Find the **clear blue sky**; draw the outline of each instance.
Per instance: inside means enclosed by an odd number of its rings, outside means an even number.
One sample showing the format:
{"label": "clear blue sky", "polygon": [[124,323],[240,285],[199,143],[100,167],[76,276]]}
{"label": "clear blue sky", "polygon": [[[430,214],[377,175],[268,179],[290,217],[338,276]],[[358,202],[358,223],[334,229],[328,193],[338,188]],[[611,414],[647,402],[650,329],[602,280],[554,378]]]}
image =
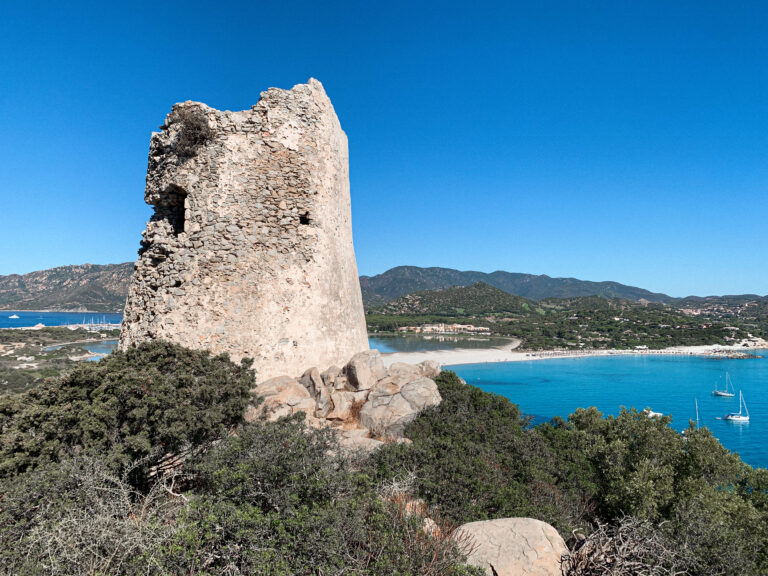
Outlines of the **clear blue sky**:
{"label": "clear blue sky", "polygon": [[672,294],[768,293],[768,2],[450,2],[165,2],[4,2],[0,8],[0,274],[21,273],[65,264],[122,262],[135,259],[141,232],[151,211],[142,201],[149,139],[175,102],[192,99],[230,110],[249,108],[268,86],[288,88],[313,76],[322,81],[349,136],[354,233],[360,274],[375,274],[400,264],[537,273],[594,280],[614,280]]}

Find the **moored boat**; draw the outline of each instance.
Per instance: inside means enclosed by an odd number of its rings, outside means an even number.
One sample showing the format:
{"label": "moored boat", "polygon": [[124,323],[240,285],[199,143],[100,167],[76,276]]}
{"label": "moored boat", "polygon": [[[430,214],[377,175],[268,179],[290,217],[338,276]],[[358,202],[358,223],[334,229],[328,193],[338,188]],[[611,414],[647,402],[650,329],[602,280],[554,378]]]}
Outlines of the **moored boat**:
{"label": "moored boat", "polygon": [[718,389],[717,384],[715,388],[712,392],[712,395],[722,397],[734,397],[735,395],[732,382],[731,383],[729,375],[726,371],[725,385],[725,389],[723,390]]}
{"label": "moored boat", "polygon": [[744,401],[742,392],[740,390],[739,397],[740,402],[739,407],[740,408],[738,413],[733,412],[728,414],[724,416],[724,420],[735,422],[749,422],[750,417],[745,401]]}

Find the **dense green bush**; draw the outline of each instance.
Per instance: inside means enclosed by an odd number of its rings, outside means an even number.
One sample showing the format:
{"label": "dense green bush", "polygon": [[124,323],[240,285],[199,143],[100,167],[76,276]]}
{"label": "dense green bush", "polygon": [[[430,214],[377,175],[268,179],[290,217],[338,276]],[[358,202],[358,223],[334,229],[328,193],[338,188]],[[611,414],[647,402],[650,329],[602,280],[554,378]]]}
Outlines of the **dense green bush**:
{"label": "dense green bush", "polygon": [[248,360],[236,365],[225,355],[215,356],[163,342],[155,342],[112,354],[97,363],[83,363],[65,379],[49,381],[25,393],[0,398],[0,477],[15,474],[47,462],[56,461],[65,455],[83,452],[96,456],[113,472],[119,473],[131,462],[142,460],[143,464],[134,471],[136,480],[153,465],[161,465],[166,456],[193,449],[217,438],[242,420],[245,409],[250,400],[254,377]]}
{"label": "dense green bush", "polygon": [[409,574],[471,574],[461,563],[461,551],[450,533],[433,537],[423,532],[420,514],[403,514],[397,503],[384,499],[368,477],[355,469],[342,454],[332,431],[308,428],[301,417],[292,417],[275,423],[255,422],[207,453],[190,467],[199,496],[186,511],[177,534],[168,547],[169,565],[182,566],[190,573],[219,573],[229,566],[244,574],[285,575],[341,574],[346,573],[374,575]]}
{"label": "dense green bush", "polygon": [[189,471],[194,479],[196,497],[185,513],[180,530],[168,549],[170,564],[187,566],[190,573],[217,573],[232,564],[243,574],[292,574],[339,573],[347,563],[356,564],[367,542],[365,519],[366,500],[371,500],[371,493],[349,469],[345,460],[328,452],[338,452],[332,432],[309,429],[298,416],[277,423],[255,422],[214,448],[191,465]]}

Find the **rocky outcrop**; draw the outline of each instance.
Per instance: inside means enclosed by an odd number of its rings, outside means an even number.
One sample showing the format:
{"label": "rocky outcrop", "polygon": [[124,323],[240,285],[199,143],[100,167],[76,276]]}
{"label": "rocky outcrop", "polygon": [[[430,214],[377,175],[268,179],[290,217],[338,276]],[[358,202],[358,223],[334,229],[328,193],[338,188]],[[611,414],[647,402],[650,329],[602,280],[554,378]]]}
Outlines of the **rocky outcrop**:
{"label": "rocky outcrop", "polygon": [[425,408],[439,404],[441,398],[435,382],[418,374],[398,372],[381,379],[371,390],[366,403],[362,407],[359,417],[361,426],[369,429],[375,436],[398,438],[404,436],[405,426],[409,423]]}
{"label": "rocky outcrop", "polygon": [[529,518],[505,518],[495,520],[472,522],[461,526],[459,530],[474,540],[474,550],[468,555],[468,563],[483,568],[488,576],[561,576],[560,564],[562,556],[567,553],[567,548],[562,538],[554,528],[545,522]]}
{"label": "rocky outcrop", "polygon": [[350,384],[355,390],[368,390],[372,388],[376,382],[385,376],[386,372],[379,354],[377,350],[370,350],[356,354],[349,362],[345,368],[345,373]]}
{"label": "rocky outcrop", "polygon": [[433,360],[426,360],[416,365],[399,362],[392,363],[388,369],[390,373],[396,373],[400,372],[411,373],[417,373],[422,376],[429,378],[434,378],[441,372],[440,364]]}
{"label": "rocky outcrop", "polygon": [[305,387],[295,379],[285,376],[279,376],[266,381],[257,386],[255,390],[263,400],[263,409],[274,419],[301,411],[307,413],[315,412],[316,402]]}
{"label": "rocky outcrop", "polygon": [[261,382],[253,391],[264,400],[261,404],[249,408],[245,420],[251,421],[261,417],[273,420],[301,411],[305,413],[310,424],[317,426],[329,426],[339,428],[342,432],[340,436],[342,446],[371,450],[385,442],[404,439],[405,426],[426,408],[438,405],[441,400],[437,385],[426,374],[434,376],[439,369],[432,362],[416,365],[398,364],[386,370],[378,351],[371,350],[357,354],[342,368],[333,366],[321,372],[316,366],[305,370],[301,377],[280,376]]}
{"label": "rocky outcrop", "polygon": [[342,448],[348,450],[355,451],[359,450],[365,452],[370,452],[385,444],[385,442],[370,437],[370,431],[364,429],[341,430],[339,441]]}
{"label": "rocky outcrop", "polygon": [[145,200],[155,211],[144,234],[126,305],[120,343],[122,349],[152,339],[165,339],[190,348],[228,353],[233,359],[253,358],[258,382],[284,374],[299,374],[308,366],[340,365],[358,352],[369,349],[352,239],[348,167],[347,140],[322,85],[315,79],[287,90],[272,88],[262,93],[259,102],[249,110],[234,112],[216,110],[198,102],[177,103],[159,131],[151,137]]}

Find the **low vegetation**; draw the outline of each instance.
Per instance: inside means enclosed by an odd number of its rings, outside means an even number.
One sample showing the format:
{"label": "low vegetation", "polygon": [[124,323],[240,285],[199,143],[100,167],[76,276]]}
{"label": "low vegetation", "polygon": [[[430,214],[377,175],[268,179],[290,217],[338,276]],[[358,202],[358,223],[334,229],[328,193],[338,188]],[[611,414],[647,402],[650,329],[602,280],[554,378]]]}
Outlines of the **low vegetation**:
{"label": "low vegetation", "polygon": [[3,398],[0,410],[0,565],[5,574],[23,575],[52,574],[150,574],[380,575],[405,574],[480,576],[481,572],[462,563],[465,545],[452,523],[438,523],[436,531],[425,531],[423,514],[405,507],[411,496],[406,486],[376,484],[357,460],[343,457],[333,432],[308,428],[300,415],[275,422],[242,422],[254,376],[247,362],[236,365],[223,356],[214,357],[165,343],[156,343],[125,352],[117,352],[95,365],[82,365],[61,382],[48,382],[28,392]]}
{"label": "low vegetation", "polygon": [[[562,565],[566,576],[601,574],[621,566],[620,573],[704,576],[762,574],[768,571],[768,471],[751,468],[721,446],[707,429],[689,428],[684,438],[669,427],[669,421],[629,410],[608,418],[592,408],[535,428],[511,401],[464,384],[454,373],[444,372],[436,379],[444,402],[420,415],[406,430],[413,443],[387,445],[367,457],[341,451],[333,431],[308,428],[300,414],[274,422],[243,420],[253,376],[248,360],[240,364],[161,342],[113,354],[99,363],[78,366],[70,375],[0,401],[0,564],[5,574],[106,574],[431,575],[480,576],[481,572],[462,563],[471,545],[455,528],[464,522],[512,516],[534,517],[554,524],[573,549]],[[427,529],[426,516],[437,522]]]}
{"label": "low vegetation", "polygon": [[181,107],[174,110],[172,114],[173,122],[177,122],[181,124],[181,128],[178,134],[175,144],[175,150],[178,155],[183,158],[189,158],[197,154],[200,148],[206,144],[215,135],[215,131],[210,126],[206,115],[203,110],[195,107]]}
{"label": "low vegetation", "polygon": [[418,292],[404,296],[376,309],[384,314],[395,315],[419,315],[428,314],[436,316],[453,316],[460,317],[478,315],[501,315],[512,314],[528,316],[534,313],[538,306],[531,300],[509,294],[479,281],[470,286]]}
{"label": "low vegetation", "polygon": [[0,476],[15,475],[45,463],[56,462],[68,456],[85,454],[99,459],[110,472],[118,474],[133,465],[131,479],[140,483],[150,468],[167,465],[169,460],[193,452],[220,437],[242,421],[244,412],[251,398],[250,391],[253,381],[248,361],[236,366],[224,355],[214,357],[163,342],[111,354],[101,362],[80,364],[67,378],[50,381],[23,394],[0,397],[0,428],[3,436],[0,446]]}

